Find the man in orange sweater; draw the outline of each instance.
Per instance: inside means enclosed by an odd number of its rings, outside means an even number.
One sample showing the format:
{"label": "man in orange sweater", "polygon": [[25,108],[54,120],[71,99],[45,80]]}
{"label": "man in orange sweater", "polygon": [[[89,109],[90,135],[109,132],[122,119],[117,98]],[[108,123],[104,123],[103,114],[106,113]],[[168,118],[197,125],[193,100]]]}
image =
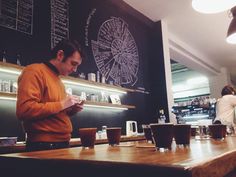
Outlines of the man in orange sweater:
{"label": "man in orange sweater", "polygon": [[71,137],[72,125],[69,116],[82,110],[83,106],[83,101],[79,100],[79,97],[66,94],[64,85],[59,77],[59,75],[67,76],[73,72],[75,72],[82,61],[82,52],[77,41],[62,40],[52,51],[52,58],[47,62],[29,65],[25,67],[18,79],[18,89],[16,111],[18,119],[22,121],[25,131],[27,135],[26,148],[27,151],[61,148],[69,147],[69,141]]}

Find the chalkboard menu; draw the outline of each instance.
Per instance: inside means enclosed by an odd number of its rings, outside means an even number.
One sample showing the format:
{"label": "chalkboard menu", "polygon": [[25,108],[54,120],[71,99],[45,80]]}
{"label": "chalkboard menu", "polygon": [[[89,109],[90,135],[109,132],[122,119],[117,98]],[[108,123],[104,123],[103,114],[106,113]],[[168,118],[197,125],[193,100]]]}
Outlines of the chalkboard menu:
{"label": "chalkboard menu", "polygon": [[69,38],[69,7],[68,0],[51,0],[51,48],[53,48],[60,40],[65,38]]}
{"label": "chalkboard menu", "polygon": [[12,29],[28,34],[31,34],[32,36],[33,28],[33,0],[0,0],[0,26],[6,27]]}

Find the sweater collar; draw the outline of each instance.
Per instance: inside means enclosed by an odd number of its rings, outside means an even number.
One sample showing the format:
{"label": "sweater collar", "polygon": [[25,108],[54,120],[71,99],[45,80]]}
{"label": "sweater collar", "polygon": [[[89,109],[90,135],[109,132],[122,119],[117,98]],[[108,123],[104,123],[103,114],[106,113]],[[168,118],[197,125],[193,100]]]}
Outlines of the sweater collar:
{"label": "sweater collar", "polygon": [[54,65],[49,62],[44,62],[45,65],[49,67],[49,69],[51,69],[55,74],[59,75],[59,71],[58,70]]}

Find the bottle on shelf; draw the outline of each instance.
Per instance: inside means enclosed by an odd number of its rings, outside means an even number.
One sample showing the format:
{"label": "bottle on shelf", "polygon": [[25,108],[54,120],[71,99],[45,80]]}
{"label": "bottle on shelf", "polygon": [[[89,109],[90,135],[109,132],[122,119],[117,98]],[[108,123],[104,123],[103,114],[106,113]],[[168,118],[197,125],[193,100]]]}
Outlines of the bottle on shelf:
{"label": "bottle on shelf", "polygon": [[3,51],[2,58],[2,62],[6,62],[4,63],[8,62],[6,60],[6,51]]}
{"label": "bottle on shelf", "polygon": [[18,89],[17,82],[18,81],[12,81],[12,85],[11,92],[13,93],[17,93],[17,87]]}
{"label": "bottle on shelf", "polygon": [[161,109],[159,111],[158,123],[160,124],[165,123],[166,119],[166,117],[164,113],[164,111],[165,110]]}
{"label": "bottle on shelf", "polygon": [[107,137],[107,133],[106,132],[107,126],[103,125],[105,126],[102,126],[101,135],[102,139],[106,139]]}
{"label": "bottle on shelf", "polygon": [[0,79],[0,92],[3,92],[3,81],[4,80]]}
{"label": "bottle on shelf", "polygon": [[79,74],[78,77],[85,80],[86,78],[85,74],[83,72]]}
{"label": "bottle on shelf", "polygon": [[82,101],[86,101],[87,99],[87,97],[86,92],[82,91],[80,97],[80,98]]}
{"label": "bottle on shelf", "polygon": [[2,92],[10,93],[11,91],[11,80],[2,80]]}
{"label": "bottle on shelf", "polygon": [[96,76],[97,82],[101,83],[100,82],[100,72],[98,71],[96,72]]}
{"label": "bottle on shelf", "polygon": [[106,79],[105,76],[102,76],[101,79],[101,83],[105,83],[104,84],[106,83]]}
{"label": "bottle on shelf", "polygon": [[105,102],[105,92],[103,91],[101,91],[101,97],[100,101],[103,102]]}
{"label": "bottle on shelf", "polygon": [[98,131],[97,131],[96,135],[96,139],[102,139],[102,131],[100,130]]}
{"label": "bottle on shelf", "polygon": [[17,65],[21,66],[20,60],[21,58],[20,59],[20,54],[17,54],[16,63]]}

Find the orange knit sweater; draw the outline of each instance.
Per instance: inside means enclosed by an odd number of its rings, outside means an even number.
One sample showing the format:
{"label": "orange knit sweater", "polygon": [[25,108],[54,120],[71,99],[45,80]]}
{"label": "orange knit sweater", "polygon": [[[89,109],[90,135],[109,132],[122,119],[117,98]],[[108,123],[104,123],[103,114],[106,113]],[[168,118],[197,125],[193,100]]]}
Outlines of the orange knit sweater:
{"label": "orange knit sweater", "polygon": [[22,72],[18,79],[18,88],[17,99],[16,112],[18,119],[22,120],[25,130],[27,133],[27,140],[34,142],[54,142],[69,141],[71,136],[72,127],[70,119],[66,113],[63,109],[60,101],[66,97],[65,88],[58,75],[54,72],[47,66],[42,63],[40,64],[32,64],[27,66]]}

